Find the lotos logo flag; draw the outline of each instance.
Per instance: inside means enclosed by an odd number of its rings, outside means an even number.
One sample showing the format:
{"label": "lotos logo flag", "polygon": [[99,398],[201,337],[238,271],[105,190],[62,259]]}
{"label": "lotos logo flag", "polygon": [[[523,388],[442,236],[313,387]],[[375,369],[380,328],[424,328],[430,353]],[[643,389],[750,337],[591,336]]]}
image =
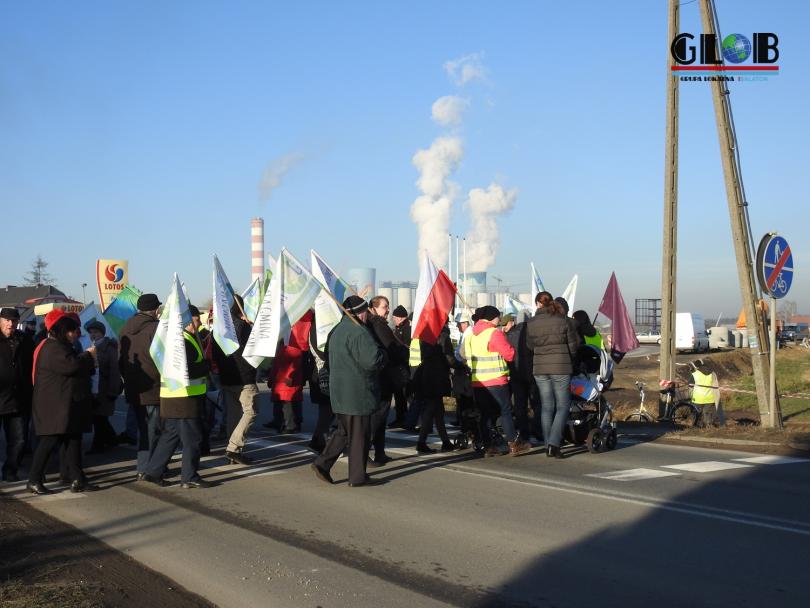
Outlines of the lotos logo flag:
{"label": "lotos logo flag", "polygon": [[121,292],[128,282],[128,260],[98,259],[96,266],[96,274],[100,308],[102,312],[107,308],[115,297]]}

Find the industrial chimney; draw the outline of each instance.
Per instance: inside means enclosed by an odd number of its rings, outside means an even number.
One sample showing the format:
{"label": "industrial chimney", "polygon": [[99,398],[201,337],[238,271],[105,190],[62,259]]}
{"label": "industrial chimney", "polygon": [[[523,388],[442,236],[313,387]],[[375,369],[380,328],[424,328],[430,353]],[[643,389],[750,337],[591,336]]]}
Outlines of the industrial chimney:
{"label": "industrial chimney", "polygon": [[253,218],[251,221],[251,280],[258,278],[262,278],[264,274],[264,223],[262,218]]}

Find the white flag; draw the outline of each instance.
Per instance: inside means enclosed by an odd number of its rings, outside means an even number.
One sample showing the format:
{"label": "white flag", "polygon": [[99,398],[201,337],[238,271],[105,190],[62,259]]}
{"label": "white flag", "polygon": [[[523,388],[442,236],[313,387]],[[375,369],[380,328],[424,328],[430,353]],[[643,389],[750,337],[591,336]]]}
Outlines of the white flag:
{"label": "white flag", "polygon": [[568,316],[572,317],[573,313],[575,310],[575,300],[578,280],[578,276],[579,275],[575,274],[569,283],[562,296],[564,300],[565,299],[569,306],[569,311]]}
{"label": "white flag", "polygon": [[[323,350],[326,344],[327,338],[332,329],[340,322],[343,312],[335,301],[338,297],[338,292],[342,295],[346,293],[347,288],[345,283],[314,250],[311,250],[311,262],[312,274],[324,287],[314,302],[316,330],[316,340],[318,349]],[[327,294],[327,290],[334,295],[335,300]]]}
{"label": "white flag", "polygon": [[238,339],[230,311],[235,301],[232,287],[216,255],[214,255],[213,282],[213,313],[214,321],[212,329],[213,338],[226,356],[235,352],[239,347]]}
{"label": "white flag", "polygon": [[322,288],[321,284],[300,263],[290,252],[282,248],[268,289],[259,311],[242,357],[255,367],[259,367],[265,358],[274,357],[279,340],[287,341],[293,324],[299,320],[313,305]]}
{"label": "white flag", "polygon": [[191,323],[191,316],[187,299],[177,274],[175,272],[170,293],[165,302],[156,333],[150,346],[150,354],[161,376],[161,383],[166,385],[170,390],[190,386],[184,335],[184,328]]}

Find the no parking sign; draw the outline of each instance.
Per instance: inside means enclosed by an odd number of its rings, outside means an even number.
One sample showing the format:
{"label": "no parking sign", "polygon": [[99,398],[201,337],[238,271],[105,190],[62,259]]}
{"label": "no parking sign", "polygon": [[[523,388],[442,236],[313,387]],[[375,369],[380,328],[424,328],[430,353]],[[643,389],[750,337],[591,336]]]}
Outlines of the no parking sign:
{"label": "no parking sign", "polygon": [[780,299],[786,296],[792,283],[794,267],[792,253],[790,247],[785,239],[775,233],[771,233],[764,236],[760,243],[757,253],[757,272],[760,285],[763,291],[774,298]]}

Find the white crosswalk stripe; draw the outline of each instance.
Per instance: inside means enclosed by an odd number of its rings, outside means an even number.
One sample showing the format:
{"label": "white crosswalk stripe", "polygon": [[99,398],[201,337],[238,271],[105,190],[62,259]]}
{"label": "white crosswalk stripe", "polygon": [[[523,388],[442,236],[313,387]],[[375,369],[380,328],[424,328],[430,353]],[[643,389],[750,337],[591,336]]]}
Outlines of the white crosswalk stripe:
{"label": "white crosswalk stripe", "polygon": [[775,465],[784,464],[797,464],[810,462],[810,459],[792,457],[769,455],[763,455],[765,456],[760,456],[736,459],[733,459],[737,462],[741,462],[753,464]]}
{"label": "white crosswalk stripe", "polygon": [[606,479],[614,481],[633,481],[659,478],[675,476],[679,476],[679,473],[646,468],[638,468],[625,470],[594,474],[588,474],[585,476]]}
{"label": "white crosswalk stripe", "polygon": [[746,468],[750,468],[754,465],[730,462],[714,461],[699,462],[671,465],[663,465],[663,468],[673,469],[683,471],[702,473],[714,472],[726,470]]}

